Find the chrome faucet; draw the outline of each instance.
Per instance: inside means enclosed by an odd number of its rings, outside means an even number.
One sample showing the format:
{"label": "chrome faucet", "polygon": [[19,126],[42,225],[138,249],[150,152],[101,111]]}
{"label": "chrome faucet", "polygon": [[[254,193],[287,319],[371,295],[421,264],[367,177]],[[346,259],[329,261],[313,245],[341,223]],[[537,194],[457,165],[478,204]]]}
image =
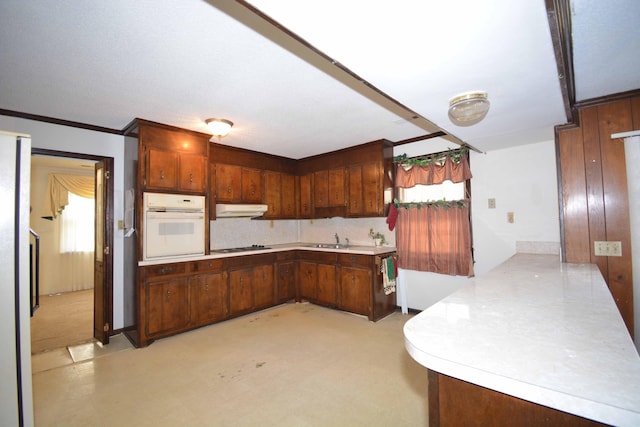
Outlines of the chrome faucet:
{"label": "chrome faucet", "polygon": [[336,244],[339,245],[339,237],[337,233],[335,233],[335,236],[334,236],[336,240]]}

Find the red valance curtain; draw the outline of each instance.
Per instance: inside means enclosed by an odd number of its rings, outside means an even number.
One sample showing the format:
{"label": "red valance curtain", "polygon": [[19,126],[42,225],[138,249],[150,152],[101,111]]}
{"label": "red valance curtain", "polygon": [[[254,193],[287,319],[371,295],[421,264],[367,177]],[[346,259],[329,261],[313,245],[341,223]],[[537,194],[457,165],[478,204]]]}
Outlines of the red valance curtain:
{"label": "red valance curtain", "polygon": [[419,184],[426,185],[440,184],[446,180],[456,183],[462,182],[472,177],[467,156],[463,156],[459,163],[447,158],[441,164],[433,163],[426,165],[414,165],[407,167],[398,164],[396,176],[396,187],[401,188],[409,188]]}
{"label": "red valance curtain", "polygon": [[[473,265],[470,223],[469,199],[465,199],[461,203],[457,201],[439,201],[435,203],[419,203],[399,204],[396,231],[396,239],[399,268],[452,275],[473,276]],[[396,186],[400,188],[409,188],[418,184],[427,185],[440,184],[444,181],[461,182],[471,178],[468,155],[464,155],[458,163],[448,158],[439,163],[433,163],[426,165],[415,165],[406,168],[401,165],[397,166]]]}

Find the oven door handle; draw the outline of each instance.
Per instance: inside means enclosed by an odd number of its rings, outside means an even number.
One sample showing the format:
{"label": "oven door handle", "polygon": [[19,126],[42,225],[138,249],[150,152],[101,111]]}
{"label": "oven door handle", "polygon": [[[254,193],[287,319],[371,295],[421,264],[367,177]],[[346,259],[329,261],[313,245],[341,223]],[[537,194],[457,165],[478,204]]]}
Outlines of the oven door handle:
{"label": "oven door handle", "polygon": [[159,219],[163,220],[174,219],[202,219],[205,215],[201,212],[158,212],[148,211],[146,214],[148,219]]}

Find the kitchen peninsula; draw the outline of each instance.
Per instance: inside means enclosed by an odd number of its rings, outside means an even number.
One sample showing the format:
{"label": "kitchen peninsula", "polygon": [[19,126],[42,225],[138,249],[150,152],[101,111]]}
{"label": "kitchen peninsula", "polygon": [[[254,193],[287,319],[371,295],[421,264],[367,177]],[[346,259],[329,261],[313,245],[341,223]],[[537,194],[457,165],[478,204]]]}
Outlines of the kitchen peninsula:
{"label": "kitchen peninsula", "polygon": [[517,254],[495,269],[462,289],[425,310],[406,323],[404,330],[406,347],[410,355],[428,369],[430,426],[468,423],[500,425],[597,425],[602,423],[620,426],[640,426],[640,359],[611,295],[596,265],[560,263],[556,255],[537,255]]}

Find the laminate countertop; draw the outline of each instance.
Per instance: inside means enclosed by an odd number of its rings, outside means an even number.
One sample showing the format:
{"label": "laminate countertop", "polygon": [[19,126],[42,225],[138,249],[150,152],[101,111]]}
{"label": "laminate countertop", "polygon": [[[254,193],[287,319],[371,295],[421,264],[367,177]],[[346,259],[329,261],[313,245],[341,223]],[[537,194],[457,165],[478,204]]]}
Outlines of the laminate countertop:
{"label": "laminate countertop", "polygon": [[607,286],[596,265],[561,263],[557,255],[537,255],[517,254],[495,269],[420,313],[406,323],[404,329],[406,349],[417,362],[436,372],[538,404],[604,423],[621,426],[640,426],[640,358]]}
{"label": "laminate countertop", "polygon": [[348,254],[373,255],[381,255],[390,254],[396,251],[396,248],[391,246],[341,245],[337,247],[333,244],[328,243],[318,247],[319,244],[315,243],[297,242],[293,243],[270,245],[266,244],[264,248],[250,249],[244,251],[222,252],[216,252],[216,250],[211,250],[211,254],[206,255],[183,257],[170,257],[166,258],[142,261],[138,261],[138,266],[145,266],[179,262],[193,261],[222,258],[281,252],[285,251],[298,250],[341,253]]}

